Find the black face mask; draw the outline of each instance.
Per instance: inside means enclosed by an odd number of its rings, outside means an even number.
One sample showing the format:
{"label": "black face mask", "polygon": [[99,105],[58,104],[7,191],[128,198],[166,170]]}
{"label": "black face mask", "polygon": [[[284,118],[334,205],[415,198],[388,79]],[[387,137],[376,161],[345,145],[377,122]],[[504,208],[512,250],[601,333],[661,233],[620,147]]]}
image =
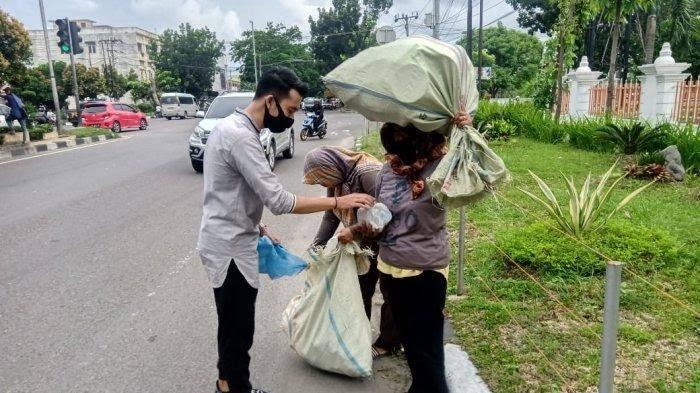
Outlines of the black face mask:
{"label": "black face mask", "polygon": [[294,119],[286,116],[284,112],[277,99],[278,98],[273,97],[274,100],[277,107],[278,113],[277,117],[270,115],[267,106],[265,106],[264,121],[263,123],[264,127],[269,129],[273,133],[281,133],[293,125]]}

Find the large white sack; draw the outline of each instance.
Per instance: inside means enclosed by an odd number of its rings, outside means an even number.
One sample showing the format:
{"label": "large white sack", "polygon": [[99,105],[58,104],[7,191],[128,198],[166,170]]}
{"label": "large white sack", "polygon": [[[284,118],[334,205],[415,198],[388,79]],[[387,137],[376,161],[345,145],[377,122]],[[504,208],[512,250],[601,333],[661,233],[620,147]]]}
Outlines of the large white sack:
{"label": "large white sack", "polygon": [[371,352],[372,338],[370,322],[366,316],[357,275],[368,272],[370,251],[361,249],[356,243],[340,244],[334,236],[325,247],[309,251],[305,257],[309,263],[306,279],[302,293],[291,300],[283,314],[282,321],[283,329],[289,337],[291,346],[302,358],[315,367],[328,371],[355,377],[367,377],[372,375],[372,356]]}

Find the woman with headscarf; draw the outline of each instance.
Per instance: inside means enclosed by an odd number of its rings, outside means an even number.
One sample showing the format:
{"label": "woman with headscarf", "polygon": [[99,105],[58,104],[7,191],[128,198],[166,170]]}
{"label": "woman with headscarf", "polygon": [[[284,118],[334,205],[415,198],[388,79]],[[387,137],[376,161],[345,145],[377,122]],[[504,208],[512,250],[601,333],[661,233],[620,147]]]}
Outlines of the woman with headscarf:
{"label": "woman with headscarf", "polygon": [[[341,147],[325,146],[310,151],[305,158],[304,171],[304,183],[311,185],[320,185],[327,188],[327,196],[332,197],[339,197],[353,193],[375,194],[375,182],[382,165],[377,159],[365,152],[356,152]],[[338,236],[339,241],[345,243],[352,241],[354,237],[362,238],[358,230],[356,209],[336,209],[325,213],[314,240],[312,246],[323,246],[336,232],[340,223],[344,226]],[[383,286],[380,282],[380,289],[385,299],[381,309],[380,334],[372,348],[373,359],[391,353],[400,348],[400,343],[386,299]],[[358,276],[366,314],[371,319],[372,300],[379,277],[376,257],[372,257],[368,273]],[[377,256],[378,247],[376,241],[361,241],[361,246],[372,249]]]}

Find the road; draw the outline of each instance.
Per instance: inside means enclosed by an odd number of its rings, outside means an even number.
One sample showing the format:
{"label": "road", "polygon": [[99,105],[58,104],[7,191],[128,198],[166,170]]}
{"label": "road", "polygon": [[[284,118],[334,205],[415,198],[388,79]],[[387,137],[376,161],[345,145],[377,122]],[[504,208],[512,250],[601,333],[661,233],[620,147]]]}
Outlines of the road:
{"label": "road", "polygon": [[[211,392],[216,375],[216,318],[213,295],[195,248],[201,216],[202,178],[191,169],[187,154],[187,139],[197,120],[153,120],[148,131],[125,132],[120,140],[0,164],[0,354],[0,392]],[[255,385],[275,393],[322,392],[387,392],[406,391],[406,370],[398,360],[388,358],[375,363],[376,375],[368,380],[355,380],[325,373],[308,366],[293,352],[280,328],[281,313],[290,299],[301,290],[303,276],[272,282],[265,278],[258,296],[255,343],[252,350],[252,380]],[[364,120],[356,114],[329,113],[330,134],[326,140],[298,141],[295,158],[279,161],[275,171],[289,191],[302,195],[322,195],[324,190],[301,184],[303,157],[313,147],[329,144],[351,146],[355,136],[364,131]],[[266,211],[264,219],[295,253],[306,249],[322,215],[274,217]]]}

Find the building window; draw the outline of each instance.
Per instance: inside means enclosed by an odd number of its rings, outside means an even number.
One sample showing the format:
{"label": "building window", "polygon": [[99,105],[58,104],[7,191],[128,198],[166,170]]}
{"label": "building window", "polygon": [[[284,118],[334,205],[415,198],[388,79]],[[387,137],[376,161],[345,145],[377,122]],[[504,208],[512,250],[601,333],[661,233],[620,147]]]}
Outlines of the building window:
{"label": "building window", "polygon": [[86,23],[82,22],[81,21],[80,25],[83,29],[84,28],[86,27]]}
{"label": "building window", "polygon": [[88,51],[90,54],[94,54],[97,52],[96,49],[96,43],[94,42],[87,42]]}
{"label": "building window", "polygon": [[137,43],[137,47],[139,52],[141,55],[142,56],[144,56],[144,52],[143,45],[142,43]]}

